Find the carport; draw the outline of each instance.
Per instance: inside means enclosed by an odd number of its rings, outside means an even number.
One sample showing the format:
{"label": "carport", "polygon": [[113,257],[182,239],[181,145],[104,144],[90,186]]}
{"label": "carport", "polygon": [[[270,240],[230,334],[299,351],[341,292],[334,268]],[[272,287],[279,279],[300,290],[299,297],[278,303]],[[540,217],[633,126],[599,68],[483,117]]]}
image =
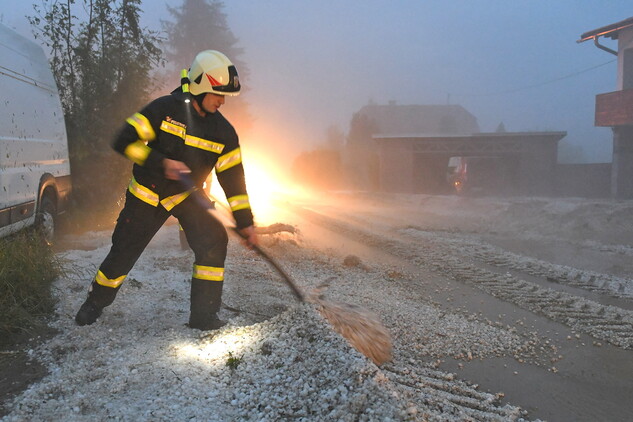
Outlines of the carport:
{"label": "carport", "polygon": [[385,191],[407,193],[438,193],[446,190],[446,177],[449,158],[455,156],[492,156],[502,158],[509,170],[498,177],[511,178],[507,181],[515,194],[550,195],[554,193],[557,158],[558,141],[566,136],[566,132],[500,132],[498,133],[476,133],[469,135],[442,135],[438,136],[420,135],[374,135],[373,138],[378,146],[379,158],[379,189]]}

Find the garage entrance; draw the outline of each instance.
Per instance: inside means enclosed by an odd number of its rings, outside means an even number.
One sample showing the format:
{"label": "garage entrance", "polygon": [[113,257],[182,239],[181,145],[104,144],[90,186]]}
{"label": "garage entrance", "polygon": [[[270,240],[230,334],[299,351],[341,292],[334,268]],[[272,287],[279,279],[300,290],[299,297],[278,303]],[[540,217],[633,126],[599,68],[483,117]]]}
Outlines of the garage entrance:
{"label": "garage entrance", "polygon": [[486,174],[488,189],[493,188],[493,193],[506,193],[532,195],[553,195],[555,187],[558,141],[566,136],[566,132],[503,132],[499,133],[477,133],[469,135],[423,136],[396,136],[374,135],[373,138],[378,146],[379,156],[379,190],[406,193],[444,193],[450,190],[448,175],[450,157],[472,157],[471,162],[479,162],[479,171]]}

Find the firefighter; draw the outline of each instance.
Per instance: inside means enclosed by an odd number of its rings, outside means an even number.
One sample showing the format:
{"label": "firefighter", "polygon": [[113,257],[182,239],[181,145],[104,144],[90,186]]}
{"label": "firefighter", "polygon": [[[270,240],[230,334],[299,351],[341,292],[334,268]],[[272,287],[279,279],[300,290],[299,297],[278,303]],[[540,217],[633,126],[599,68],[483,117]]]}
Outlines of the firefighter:
{"label": "firefighter", "polygon": [[[134,162],[131,181],[127,190],[125,204],[118,218],[112,237],[112,246],[90,286],[87,299],[82,305],[75,318],[77,325],[91,325],[98,319],[104,308],[112,303],[125,278],[149,242],[171,214],[177,218],[195,255],[191,286],[189,327],[202,330],[216,329],[226,324],[217,317],[221,302],[228,237],[225,229],[192,194],[195,189],[200,189],[213,168],[226,195],[238,228],[249,245],[257,244],[252,214],[246,187],[240,147],[236,131],[218,110],[225,102],[225,97],[238,95],[241,87],[236,68],[224,54],[213,50],[199,52],[188,71],[183,70],[181,86],[170,94],[152,101],[139,112],[128,118],[112,145],[115,150]],[[183,174],[190,183],[188,189],[183,182]]]}

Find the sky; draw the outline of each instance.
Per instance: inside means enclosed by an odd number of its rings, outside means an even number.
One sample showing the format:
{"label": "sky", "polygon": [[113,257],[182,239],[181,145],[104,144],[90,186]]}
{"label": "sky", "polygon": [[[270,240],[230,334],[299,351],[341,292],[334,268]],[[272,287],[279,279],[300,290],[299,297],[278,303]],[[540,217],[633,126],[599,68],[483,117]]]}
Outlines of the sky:
{"label": "sky", "polygon": [[[240,81],[249,88],[244,94],[256,119],[254,130],[282,156],[324,145],[327,127],[334,125],[347,134],[352,115],[369,102],[380,104],[459,104],[475,116],[482,132],[493,132],[502,121],[507,131],[567,131],[564,142],[582,149],[584,162],[611,162],[612,134],[610,128],[594,128],[595,95],[616,90],[616,57],[595,47],[592,42],[576,43],[583,33],[633,16],[631,0],[586,1],[582,0],[285,0],[230,0],[224,2],[228,23],[244,52],[241,58],[249,66],[250,78]],[[1,0],[0,21],[24,33],[29,33],[24,15],[32,14],[31,1],[17,3]],[[164,0],[145,0],[143,19],[146,26],[158,28],[159,19],[168,19]],[[617,50],[617,41],[600,39],[602,44]],[[179,6],[181,1],[171,0],[170,6]]]}

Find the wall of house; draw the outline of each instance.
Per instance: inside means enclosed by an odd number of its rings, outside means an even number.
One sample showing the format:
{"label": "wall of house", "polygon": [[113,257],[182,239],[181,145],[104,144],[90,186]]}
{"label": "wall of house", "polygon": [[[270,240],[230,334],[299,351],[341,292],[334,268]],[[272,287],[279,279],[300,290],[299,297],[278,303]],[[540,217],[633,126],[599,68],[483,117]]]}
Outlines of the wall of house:
{"label": "wall of house", "polygon": [[617,82],[617,90],[629,89],[633,89],[633,26],[619,31],[618,36],[618,59]]}
{"label": "wall of house", "polygon": [[[627,124],[613,127],[613,163],[611,171],[611,193],[614,198],[623,199],[629,199],[633,198],[633,126],[628,122]],[[633,90],[633,26],[619,31],[618,36],[618,60],[617,89],[621,91]],[[624,104],[619,107],[626,107]],[[616,109],[613,113],[618,113]]]}
{"label": "wall of house", "polygon": [[417,191],[414,182],[414,157],[411,152],[411,145],[404,141],[396,141],[387,145],[384,143],[380,144],[379,164],[379,189],[383,191],[411,193]]}
{"label": "wall of house", "polygon": [[613,159],[611,179],[612,180],[611,193],[614,198],[623,199],[633,199],[633,126],[618,126],[613,128]]}

